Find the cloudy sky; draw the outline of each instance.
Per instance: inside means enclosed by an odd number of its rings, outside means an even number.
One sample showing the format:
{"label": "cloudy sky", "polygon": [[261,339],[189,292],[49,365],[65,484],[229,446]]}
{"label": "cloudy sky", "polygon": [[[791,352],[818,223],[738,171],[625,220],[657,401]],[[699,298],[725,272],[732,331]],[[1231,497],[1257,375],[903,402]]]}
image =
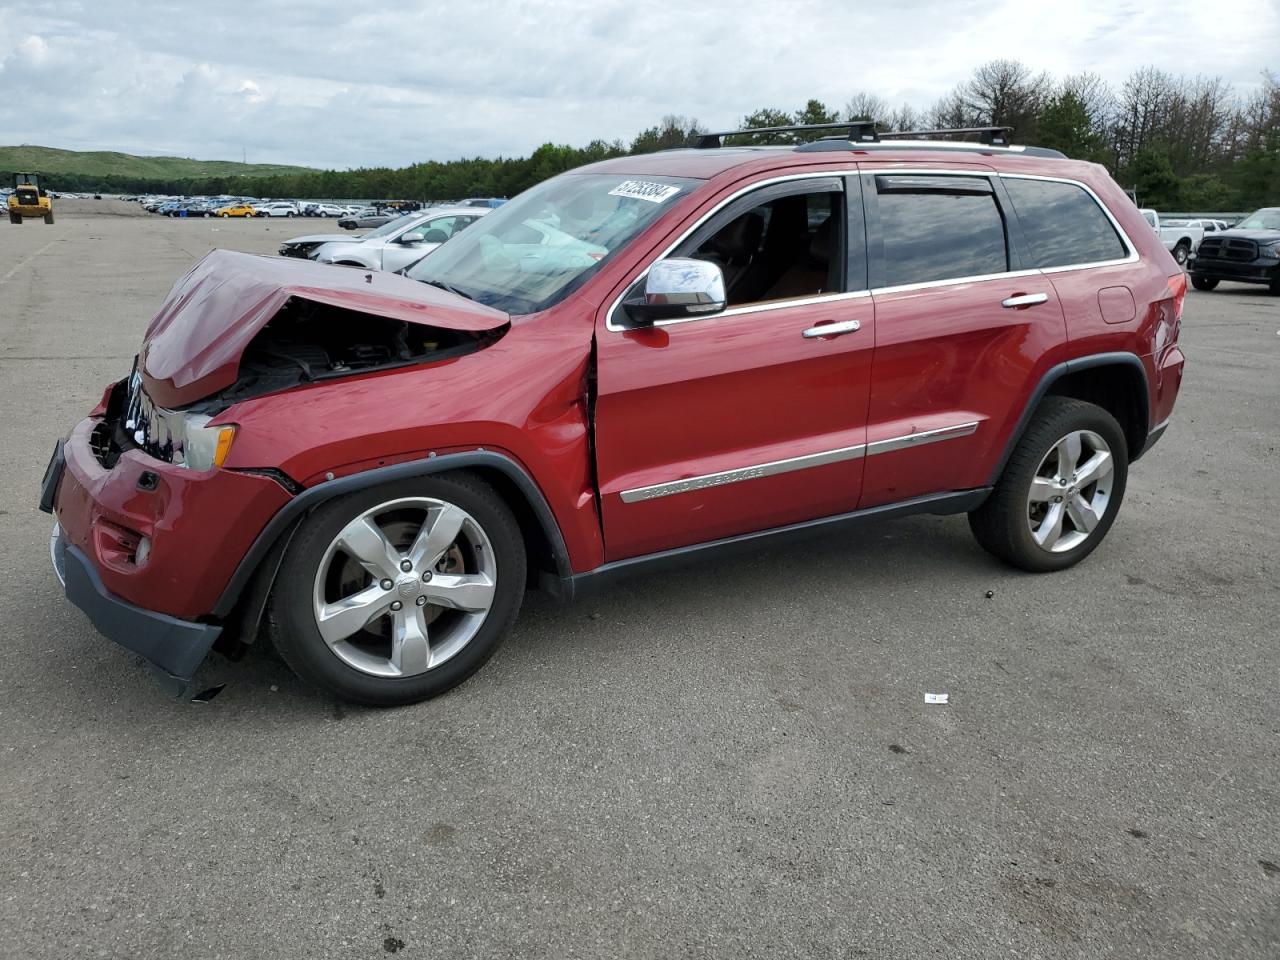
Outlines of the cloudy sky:
{"label": "cloudy sky", "polygon": [[636,0],[464,0],[133,2],[129,0],[0,0],[0,142],[228,159],[338,167],[405,164],[424,159],[524,154],[544,141],[576,144],[630,136],[669,113],[689,115],[720,129],[761,105],[794,110],[812,96],[837,106],[862,89],[924,108],[987,59],[1009,56],[1059,75],[1091,69],[1117,85],[1136,67],[1150,63],[1174,73],[1222,75],[1244,93],[1256,86],[1261,69],[1280,71],[1280,0],[1232,0],[1228,16],[1213,2],[1102,0],[897,0],[892,4],[823,0],[704,0],[675,6]]}

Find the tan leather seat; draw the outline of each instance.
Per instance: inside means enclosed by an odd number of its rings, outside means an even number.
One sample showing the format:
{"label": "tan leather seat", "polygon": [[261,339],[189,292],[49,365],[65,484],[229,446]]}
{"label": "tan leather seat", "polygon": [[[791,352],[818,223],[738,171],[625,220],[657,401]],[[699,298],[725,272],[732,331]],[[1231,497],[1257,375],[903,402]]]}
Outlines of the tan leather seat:
{"label": "tan leather seat", "polygon": [[829,286],[832,218],[828,217],[816,227],[807,251],[798,259],[760,299],[765,300],[789,299],[817,295],[828,291]]}

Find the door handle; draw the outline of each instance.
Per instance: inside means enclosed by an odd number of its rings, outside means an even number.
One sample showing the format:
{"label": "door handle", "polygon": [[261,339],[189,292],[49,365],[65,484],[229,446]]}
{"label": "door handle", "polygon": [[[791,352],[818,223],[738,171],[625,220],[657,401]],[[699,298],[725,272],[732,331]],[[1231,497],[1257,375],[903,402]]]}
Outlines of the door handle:
{"label": "door handle", "polygon": [[1009,297],[1002,301],[1002,307],[1012,309],[1031,306],[1041,304],[1047,302],[1049,296],[1045,293],[1035,293],[1033,294],[1021,294]]}
{"label": "door handle", "polygon": [[835,336],[858,331],[861,325],[859,320],[850,320],[841,322],[813,326],[804,330],[802,336],[807,339],[811,339]]}

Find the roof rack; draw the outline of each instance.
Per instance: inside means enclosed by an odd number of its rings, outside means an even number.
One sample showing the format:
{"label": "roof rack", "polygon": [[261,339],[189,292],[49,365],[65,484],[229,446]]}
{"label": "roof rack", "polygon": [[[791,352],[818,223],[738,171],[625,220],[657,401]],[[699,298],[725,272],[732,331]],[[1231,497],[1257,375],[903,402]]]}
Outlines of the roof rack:
{"label": "roof rack", "polygon": [[786,125],[701,134],[695,145],[699,149],[722,147],[724,138],[732,136],[753,136],[763,134],[845,130],[848,136],[838,139],[861,142],[874,142],[877,138],[874,121],[860,121],[851,121],[814,124]]}
{"label": "roof rack", "polygon": [[823,137],[824,140],[872,143],[888,139],[914,139],[977,135],[981,143],[988,146],[1008,147],[1012,127],[1002,126],[970,127],[946,129],[878,132],[874,120],[858,120],[829,123],[788,125],[701,134],[695,146],[702,149],[723,147],[724,138],[734,136],[757,136],[763,134],[809,132],[846,131],[845,137]]}

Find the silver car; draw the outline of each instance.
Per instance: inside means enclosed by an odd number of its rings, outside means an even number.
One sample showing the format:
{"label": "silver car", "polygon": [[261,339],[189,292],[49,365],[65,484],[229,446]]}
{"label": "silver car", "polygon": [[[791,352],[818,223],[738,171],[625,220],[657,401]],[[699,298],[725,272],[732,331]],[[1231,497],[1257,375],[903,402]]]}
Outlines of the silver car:
{"label": "silver car", "polygon": [[398,218],[359,238],[322,243],[311,252],[310,258],[320,262],[360,267],[373,270],[397,271],[417,261],[482,216],[490,212],[488,208],[466,207],[438,207]]}

